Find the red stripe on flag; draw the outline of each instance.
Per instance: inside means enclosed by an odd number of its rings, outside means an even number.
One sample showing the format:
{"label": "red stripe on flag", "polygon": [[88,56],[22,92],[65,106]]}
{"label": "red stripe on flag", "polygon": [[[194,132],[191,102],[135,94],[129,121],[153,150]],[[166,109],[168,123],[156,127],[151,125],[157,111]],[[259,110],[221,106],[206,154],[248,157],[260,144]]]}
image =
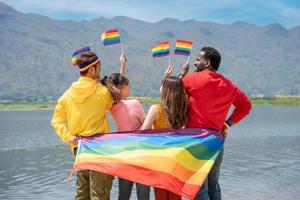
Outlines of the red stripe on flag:
{"label": "red stripe on flag", "polygon": [[112,163],[81,163],[75,166],[74,166],[70,173],[69,173],[68,177],[71,177],[72,173],[76,171],[85,170],[92,170],[97,171],[119,177],[136,182],[151,186],[156,187],[162,188],[173,192],[179,195],[187,198],[194,199],[206,177],[204,177],[200,180],[198,185],[196,185],[185,183],[179,180],[175,177],[169,174],[141,167],[128,164]]}

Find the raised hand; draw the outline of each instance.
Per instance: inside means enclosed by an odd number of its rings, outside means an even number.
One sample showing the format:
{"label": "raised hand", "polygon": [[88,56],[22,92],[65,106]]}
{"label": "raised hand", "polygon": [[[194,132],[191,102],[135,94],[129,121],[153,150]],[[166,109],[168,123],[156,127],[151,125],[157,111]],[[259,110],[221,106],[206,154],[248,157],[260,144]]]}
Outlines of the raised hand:
{"label": "raised hand", "polygon": [[184,76],[188,73],[189,69],[189,63],[187,63],[183,65],[181,69],[181,74]]}
{"label": "raised hand", "polygon": [[121,75],[125,75],[126,66],[128,61],[128,60],[125,54],[121,54],[120,59],[120,65],[121,63],[120,71]]}
{"label": "raised hand", "polygon": [[120,63],[123,64],[127,64],[128,60],[125,54],[121,54],[120,59]]}
{"label": "raised hand", "polygon": [[173,66],[169,65],[165,72],[164,73],[164,78],[165,78],[171,75],[173,71]]}

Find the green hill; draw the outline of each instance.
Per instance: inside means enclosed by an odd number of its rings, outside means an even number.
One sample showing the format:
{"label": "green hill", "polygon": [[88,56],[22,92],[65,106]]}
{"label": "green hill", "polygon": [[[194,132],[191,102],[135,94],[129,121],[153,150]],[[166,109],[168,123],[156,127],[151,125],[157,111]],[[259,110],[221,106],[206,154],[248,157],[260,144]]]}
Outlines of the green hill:
{"label": "green hill", "polygon": [[[202,46],[213,46],[220,50],[223,57],[221,65],[220,72],[231,79],[249,94],[300,94],[300,56],[300,26],[290,29],[286,29],[278,24],[272,24],[263,27],[243,22],[238,22],[228,25],[190,20],[186,21],[180,21],[173,19],[165,19],[156,23],[149,23],[125,17],[116,17],[108,19],[102,17],[87,21],[57,21],[44,16],[32,14],[23,14],[0,2],[0,99],[27,100],[40,100],[56,99],[78,76],[78,70],[71,66],[70,59],[72,52],[76,49],[88,45],[99,54],[102,60],[102,75],[118,71],[119,65],[120,45],[105,47],[100,43],[100,33],[111,28],[119,29],[123,45],[129,61],[127,74],[131,82],[132,96],[158,96],[161,76],[168,63],[168,58],[153,59],[151,53],[151,47],[155,44],[168,39],[175,45],[175,39],[186,39],[194,42],[193,52],[191,62]],[[176,56],[171,59],[176,68],[175,73],[179,72],[181,64],[186,61],[186,57]]]}

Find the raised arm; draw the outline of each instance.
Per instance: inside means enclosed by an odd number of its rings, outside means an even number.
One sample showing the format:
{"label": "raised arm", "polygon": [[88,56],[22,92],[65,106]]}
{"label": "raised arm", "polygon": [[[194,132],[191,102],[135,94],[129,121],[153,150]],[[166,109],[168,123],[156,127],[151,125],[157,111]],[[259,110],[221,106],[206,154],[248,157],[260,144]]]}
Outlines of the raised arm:
{"label": "raised arm", "polygon": [[189,63],[187,63],[183,65],[181,69],[181,73],[177,76],[182,79],[183,77],[184,79],[184,76],[188,73],[189,69]]}
{"label": "raised arm", "polygon": [[173,71],[173,66],[169,65],[165,72],[164,73],[163,78],[169,77],[172,73]]}
{"label": "raised arm", "polygon": [[125,76],[125,74],[127,63],[128,62],[127,58],[125,54],[121,54],[120,59],[120,74],[123,76]]}

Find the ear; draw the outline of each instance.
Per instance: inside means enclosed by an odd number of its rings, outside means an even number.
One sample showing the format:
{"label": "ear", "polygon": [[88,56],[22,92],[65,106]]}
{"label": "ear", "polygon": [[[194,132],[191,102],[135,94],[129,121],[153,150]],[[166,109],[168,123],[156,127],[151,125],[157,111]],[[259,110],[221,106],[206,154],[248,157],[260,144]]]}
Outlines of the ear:
{"label": "ear", "polygon": [[90,67],[89,70],[90,72],[94,72],[95,71],[95,67]]}
{"label": "ear", "polygon": [[205,66],[206,68],[210,67],[211,63],[210,64],[210,60],[206,60]]}

